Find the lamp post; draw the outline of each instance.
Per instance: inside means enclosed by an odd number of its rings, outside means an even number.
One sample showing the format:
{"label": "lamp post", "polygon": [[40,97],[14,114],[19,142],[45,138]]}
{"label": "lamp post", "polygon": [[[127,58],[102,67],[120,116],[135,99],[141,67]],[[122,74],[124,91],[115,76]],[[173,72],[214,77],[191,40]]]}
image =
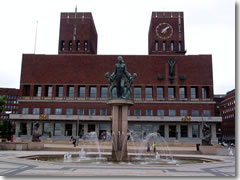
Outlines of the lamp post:
{"label": "lamp post", "polygon": [[76,134],[76,144],[78,147],[79,139],[79,112],[78,115],[77,121]]}
{"label": "lamp post", "polygon": [[5,115],[6,113],[8,115],[7,124],[7,139],[8,141],[9,133],[9,115],[10,113],[11,115],[12,111],[5,111]]}

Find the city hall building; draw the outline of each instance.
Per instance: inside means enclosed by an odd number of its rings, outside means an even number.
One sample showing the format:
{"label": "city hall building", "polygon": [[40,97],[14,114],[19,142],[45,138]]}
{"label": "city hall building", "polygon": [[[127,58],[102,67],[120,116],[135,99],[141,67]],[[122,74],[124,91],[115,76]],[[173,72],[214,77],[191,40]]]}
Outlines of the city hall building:
{"label": "city hall building", "polygon": [[[16,135],[26,139],[31,139],[33,123],[39,122],[42,135],[41,140],[50,136],[53,140],[62,139],[69,140],[72,135],[83,137],[86,133],[95,131],[100,139],[102,132],[111,132],[112,109],[107,103],[109,96],[109,85],[105,73],[114,71],[114,66],[117,62],[117,55],[97,55],[97,43],[98,35],[91,13],[61,13],[58,55],[32,54],[23,54],[21,74],[19,108],[19,114],[11,114],[10,118],[16,122]],[[136,132],[140,137],[152,132],[159,132],[169,143],[177,140],[181,142],[201,142],[202,136],[202,123],[208,123],[211,127],[212,143],[217,143],[216,132],[216,124],[222,121],[221,117],[215,117],[215,106],[213,91],[212,55],[185,55],[184,32],[184,12],[153,12],[151,19],[148,36],[148,55],[122,55],[129,73],[137,73],[137,77],[132,86],[132,93],[131,97],[134,101],[134,105],[129,108],[128,117],[128,130]],[[116,96],[116,89],[113,89],[113,96]]]}

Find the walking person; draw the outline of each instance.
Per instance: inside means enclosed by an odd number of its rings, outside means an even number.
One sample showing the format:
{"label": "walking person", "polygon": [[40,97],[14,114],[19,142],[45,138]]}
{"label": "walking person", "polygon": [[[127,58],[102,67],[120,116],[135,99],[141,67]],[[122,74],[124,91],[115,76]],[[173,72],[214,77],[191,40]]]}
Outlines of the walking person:
{"label": "walking person", "polygon": [[147,146],[147,152],[150,152],[150,143],[148,143]]}
{"label": "walking person", "polygon": [[155,141],[152,145],[153,151],[155,154],[156,152],[156,145]]}
{"label": "walking person", "polygon": [[76,140],[72,135],[70,141],[74,141],[73,142],[74,147],[76,147]]}

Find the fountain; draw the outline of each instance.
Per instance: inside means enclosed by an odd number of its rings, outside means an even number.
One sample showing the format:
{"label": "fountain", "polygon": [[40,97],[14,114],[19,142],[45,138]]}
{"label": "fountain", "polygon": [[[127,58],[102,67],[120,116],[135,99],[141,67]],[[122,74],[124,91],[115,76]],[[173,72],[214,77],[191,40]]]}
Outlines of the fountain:
{"label": "fountain", "polygon": [[90,141],[94,142],[98,151],[99,159],[103,158],[102,157],[99,143],[98,137],[96,132],[89,132],[91,133],[86,133],[88,134],[84,135],[83,139],[85,139],[85,141]]}
{"label": "fountain", "polygon": [[64,162],[72,162],[72,156],[69,152],[65,152],[67,153],[64,153]]}

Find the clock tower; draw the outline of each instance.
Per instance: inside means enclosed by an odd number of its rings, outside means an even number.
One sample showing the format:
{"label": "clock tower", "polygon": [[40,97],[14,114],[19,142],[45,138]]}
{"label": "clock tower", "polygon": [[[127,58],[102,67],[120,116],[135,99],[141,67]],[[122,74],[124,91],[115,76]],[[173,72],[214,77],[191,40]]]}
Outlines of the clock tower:
{"label": "clock tower", "polygon": [[149,55],[154,54],[164,55],[176,54],[180,54],[184,55],[186,53],[185,49],[184,40],[184,23],[183,12],[152,12],[151,22],[150,25],[148,37],[148,45]]}

